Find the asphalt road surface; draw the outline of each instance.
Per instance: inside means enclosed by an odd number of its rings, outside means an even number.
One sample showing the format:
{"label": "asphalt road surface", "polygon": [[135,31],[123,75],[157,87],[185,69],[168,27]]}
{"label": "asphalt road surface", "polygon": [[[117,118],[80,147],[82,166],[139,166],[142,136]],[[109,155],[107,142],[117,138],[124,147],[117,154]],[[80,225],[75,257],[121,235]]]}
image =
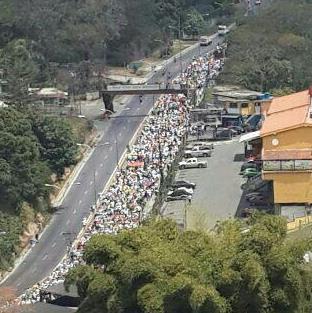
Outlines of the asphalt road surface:
{"label": "asphalt road surface", "polygon": [[[218,221],[235,217],[237,209],[241,202],[242,192],[240,186],[244,181],[239,173],[242,162],[243,145],[235,139],[230,141],[219,142],[216,144],[211,157],[199,159],[206,160],[208,164],[207,168],[199,169],[189,169],[179,170],[176,176],[176,180],[186,180],[197,184],[196,186],[190,206],[187,202],[181,201],[174,201],[165,203],[162,209],[162,216],[173,218],[179,224],[183,225],[187,218],[187,227],[190,229],[212,229]],[[185,203],[186,207],[187,212],[185,212]]]}
{"label": "asphalt road surface", "polygon": [[[117,154],[120,156],[133,136],[144,117],[144,116],[132,118],[118,118],[105,121],[104,134],[94,151],[82,169],[75,182],[81,185],[73,184],[62,203],[63,209],[56,213],[42,235],[39,241],[29,252],[24,259],[15,269],[1,285],[15,288],[18,295],[22,293],[37,282],[48,276],[61,260],[66,253],[67,246],[73,241],[82,226],[82,219],[90,214],[90,208],[94,203],[98,193],[102,191],[114,169],[116,165]],[[144,115],[149,112],[153,104],[153,96],[147,95],[143,97],[143,103],[141,105],[137,96],[130,97],[126,104],[127,110],[121,113],[123,116],[140,115]],[[220,38],[216,37],[213,42],[209,47],[202,47],[199,49],[198,45],[192,50],[182,56],[182,64],[184,68],[194,55],[207,52],[214,49]],[[180,73],[181,62],[177,56],[177,62],[173,62],[167,65],[168,71],[170,71],[173,77]],[[163,81],[165,79],[159,70],[147,81],[150,83]]]}

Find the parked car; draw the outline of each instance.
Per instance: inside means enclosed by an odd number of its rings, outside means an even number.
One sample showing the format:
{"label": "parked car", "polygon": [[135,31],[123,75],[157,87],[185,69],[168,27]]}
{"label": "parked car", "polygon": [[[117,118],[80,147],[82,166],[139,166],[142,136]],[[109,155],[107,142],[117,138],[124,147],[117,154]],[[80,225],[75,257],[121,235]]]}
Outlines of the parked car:
{"label": "parked car", "polygon": [[214,139],[217,140],[228,140],[232,139],[233,135],[232,131],[230,129],[226,128],[218,128],[214,134]]}
{"label": "parked car", "polygon": [[237,136],[243,133],[244,133],[244,128],[240,126],[228,126],[228,129],[230,129],[232,133],[233,136]]}
{"label": "parked car", "polygon": [[203,168],[207,167],[207,161],[200,161],[196,158],[192,158],[179,162],[179,169],[196,168]]}
{"label": "parked car", "polygon": [[253,168],[248,168],[242,172],[243,177],[245,178],[249,178],[259,175],[260,173],[257,169]]}
{"label": "parked car", "polygon": [[212,39],[210,37],[206,36],[201,36],[199,42],[200,46],[208,46],[212,44]]}
{"label": "parked car", "polygon": [[179,189],[171,190],[166,194],[169,195],[178,195],[183,194],[183,193],[188,195],[192,195],[194,191],[193,190],[192,188],[188,189],[184,187],[180,187]]}
{"label": "parked car", "polygon": [[196,185],[197,184],[188,181],[182,180],[178,180],[180,181],[174,181],[176,182],[172,184],[173,189],[174,188],[178,188],[183,187],[190,189],[190,188],[195,189]]}
{"label": "parked car", "polygon": [[267,205],[269,202],[267,198],[265,197],[251,197],[250,199],[249,197],[247,201],[253,205],[257,205],[255,206],[261,205],[259,206]]}
{"label": "parked car", "polygon": [[252,161],[247,161],[249,162],[244,162],[242,165],[240,170],[241,174],[248,168],[252,168],[257,169],[259,168],[259,165],[256,163]]}
{"label": "parked car", "polygon": [[213,143],[201,142],[196,142],[198,143],[194,143],[187,145],[185,149],[188,150],[193,149],[195,147],[205,147],[205,148],[210,150],[214,149],[214,147]]}
{"label": "parked car", "polygon": [[166,199],[167,202],[172,201],[184,200],[188,200],[192,199],[192,196],[190,195],[183,194],[181,195],[173,196],[171,195],[167,196]]}
{"label": "parked car", "polygon": [[256,212],[257,212],[257,209],[253,208],[244,208],[241,213],[241,215],[243,218],[247,218],[249,217]]}
{"label": "parked car", "polygon": [[185,150],[184,155],[186,158],[199,157],[211,157],[212,152],[211,150],[206,148],[205,146],[200,146],[202,147],[193,147],[193,148],[189,150]]}
{"label": "parked car", "polygon": [[263,193],[259,192],[251,192],[245,195],[246,200],[248,200],[250,198],[261,196],[263,196]]}

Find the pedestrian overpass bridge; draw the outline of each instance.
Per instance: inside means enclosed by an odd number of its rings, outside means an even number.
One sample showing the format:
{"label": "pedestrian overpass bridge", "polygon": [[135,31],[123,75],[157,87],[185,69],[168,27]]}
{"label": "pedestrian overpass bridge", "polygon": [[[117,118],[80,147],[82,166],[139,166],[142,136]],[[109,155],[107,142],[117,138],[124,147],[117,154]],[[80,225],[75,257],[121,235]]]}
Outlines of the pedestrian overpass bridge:
{"label": "pedestrian overpass bridge", "polygon": [[159,83],[161,84],[138,85],[108,85],[104,90],[103,88],[102,93],[108,95],[112,96],[119,95],[133,95],[156,94],[183,94],[187,95],[189,89],[185,85],[165,83]]}

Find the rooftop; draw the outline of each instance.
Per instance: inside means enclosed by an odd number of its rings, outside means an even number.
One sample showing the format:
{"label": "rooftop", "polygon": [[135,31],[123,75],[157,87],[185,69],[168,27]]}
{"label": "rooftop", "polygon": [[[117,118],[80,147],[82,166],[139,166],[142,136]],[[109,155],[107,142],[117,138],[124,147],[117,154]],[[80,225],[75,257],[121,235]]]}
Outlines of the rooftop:
{"label": "rooftop", "polygon": [[296,128],[300,126],[312,126],[312,121],[309,114],[310,106],[310,98],[308,90],[304,91],[300,92],[286,96],[275,98],[272,101],[268,110],[264,121],[261,130],[261,136],[263,137],[275,133],[290,129]]}
{"label": "rooftop", "polygon": [[216,96],[218,96],[219,101],[230,101],[228,100],[235,101],[245,101],[247,102],[251,100],[258,100],[264,95],[263,93],[242,88],[237,86],[215,86],[213,90],[212,94]]}

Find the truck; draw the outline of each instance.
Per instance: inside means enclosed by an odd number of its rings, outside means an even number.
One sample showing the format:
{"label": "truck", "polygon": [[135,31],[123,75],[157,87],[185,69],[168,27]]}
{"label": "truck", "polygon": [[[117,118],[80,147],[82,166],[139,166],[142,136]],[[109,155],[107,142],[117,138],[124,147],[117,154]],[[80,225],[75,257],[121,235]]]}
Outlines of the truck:
{"label": "truck", "polygon": [[230,30],[229,29],[226,25],[219,25],[218,28],[218,35],[220,36],[224,36],[229,33]]}
{"label": "truck", "polygon": [[178,164],[179,169],[197,168],[203,168],[207,167],[207,161],[200,161],[196,158],[190,158],[190,159],[179,162],[179,166]]}
{"label": "truck", "polygon": [[212,150],[204,146],[196,146],[191,149],[187,150],[185,150],[184,154],[185,158],[200,157],[211,157],[212,151]]}

